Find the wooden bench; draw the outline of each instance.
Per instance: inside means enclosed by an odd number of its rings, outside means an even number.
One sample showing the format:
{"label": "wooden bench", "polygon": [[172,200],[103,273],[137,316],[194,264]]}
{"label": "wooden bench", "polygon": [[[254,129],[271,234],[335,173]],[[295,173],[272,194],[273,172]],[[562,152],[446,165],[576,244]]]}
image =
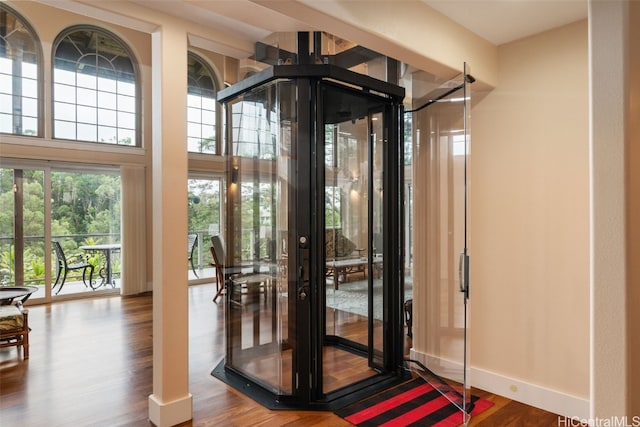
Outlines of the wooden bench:
{"label": "wooden bench", "polygon": [[[364,279],[366,276],[366,268],[368,265],[368,260],[365,258],[351,258],[347,259],[343,259],[326,262],[326,277],[333,277],[334,281],[334,288],[338,290],[340,281],[347,281],[349,275],[358,274],[362,274]],[[373,269],[377,275],[382,267],[382,257],[375,257],[373,260]]]}

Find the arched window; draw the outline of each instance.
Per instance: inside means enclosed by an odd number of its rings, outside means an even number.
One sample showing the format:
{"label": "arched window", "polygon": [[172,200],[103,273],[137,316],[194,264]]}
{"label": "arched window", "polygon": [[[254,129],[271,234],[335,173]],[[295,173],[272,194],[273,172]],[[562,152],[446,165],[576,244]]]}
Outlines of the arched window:
{"label": "arched window", "polygon": [[84,26],[70,28],[60,35],[54,44],[53,97],[53,126],[54,138],[132,146],[140,146],[139,130],[139,85],[137,75],[137,65],[132,54],[126,44],[116,36],[102,29]]}
{"label": "arched window", "polygon": [[34,30],[24,19],[2,2],[0,2],[0,132],[10,134],[39,136],[41,132],[40,120],[42,108],[40,93],[40,47]]}
{"label": "arched window", "polygon": [[187,139],[189,152],[216,154],[218,152],[216,132],[217,105],[216,96],[216,87],[211,68],[196,54],[188,52],[188,84],[187,105],[188,109],[187,120]]}

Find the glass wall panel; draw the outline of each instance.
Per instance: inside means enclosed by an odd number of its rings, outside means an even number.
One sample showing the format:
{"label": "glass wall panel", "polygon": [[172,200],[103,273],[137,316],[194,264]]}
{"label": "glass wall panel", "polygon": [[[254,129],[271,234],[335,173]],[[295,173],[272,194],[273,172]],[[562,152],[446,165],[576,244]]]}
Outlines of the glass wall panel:
{"label": "glass wall panel", "polygon": [[210,265],[211,257],[209,250],[211,243],[211,236],[220,234],[221,228],[221,179],[192,175],[188,181],[188,232],[190,236],[188,249],[188,276],[190,280],[215,277],[215,269]]}
{"label": "glass wall panel", "polygon": [[44,209],[44,172],[40,170],[2,168],[0,172],[0,286],[23,286],[28,285],[41,287],[45,284]]}
{"label": "glass wall panel", "polygon": [[226,254],[225,274],[229,277],[227,288],[228,326],[228,350],[227,365],[249,376],[269,390],[282,396],[293,393],[292,354],[289,326],[289,288],[287,271],[288,237],[292,168],[291,142],[294,137],[296,119],[288,113],[295,110],[295,87],[290,81],[278,81],[259,88],[237,99],[229,105],[232,113],[230,125],[232,132],[230,152],[234,153],[227,195],[228,201],[233,208],[227,214],[227,229],[232,232],[225,236]]}

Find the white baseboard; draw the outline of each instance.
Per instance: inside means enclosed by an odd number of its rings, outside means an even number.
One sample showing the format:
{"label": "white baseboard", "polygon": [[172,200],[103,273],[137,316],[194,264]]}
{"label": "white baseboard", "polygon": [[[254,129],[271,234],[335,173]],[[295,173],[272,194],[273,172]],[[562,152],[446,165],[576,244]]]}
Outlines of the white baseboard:
{"label": "white baseboard", "polygon": [[[495,394],[541,409],[560,415],[568,417],[575,417],[581,419],[588,419],[590,412],[590,404],[588,399],[572,395],[530,383],[471,366],[470,372],[471,386]],[[438,360],[433,356],[417,352],[411,348],[411,358],[419,361],[427,366],[433,365],[425,362]],[[435,365],[448,366],[455,365],[450,361],[440,361]],[[444,377],[441,371],[435,373]]]}

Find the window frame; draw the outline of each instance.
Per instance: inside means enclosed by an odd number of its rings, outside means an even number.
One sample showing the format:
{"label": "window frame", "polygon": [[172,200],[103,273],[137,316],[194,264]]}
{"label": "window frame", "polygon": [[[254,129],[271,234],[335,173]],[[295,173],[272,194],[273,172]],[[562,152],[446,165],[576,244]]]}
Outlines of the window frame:
{"label": "window frame", "polygon": [[[0,134],[5,135],[34,138],[43,138],[45,133],[44,128],[45,121],[44,114],[44,97],[45,93],[44,88],[44,59],[42,43],[35,29],[27,19],[20,13],[4,2],[0,2],[0,11],[4,11],[14,16],[15,19],[19,21],[29,33],[33,40],[35,48],[36,61],[37,97],[37,116],[36,120],[37,124],[37,131],[35,135],[20,133],[14,133],[0,132]],[[15,77],[12,73],[12,79]]]}
{"label": "window frame", "polygon": [[[213,123],[215,139],[215,149],[211,152],[193,151],[189,149],[189,137],[188,128],[190,123],[197,123],[195,122],[190,122],[187,113],[187,151],[189,155],[204,155],[208,156],[215,155],[221,155],[223,146],[222,117],[223,116],[222,112],[223,106],[217,100],[216,94],[220,89],[219,80],[215,71],[204,56],[199,53],[192,50],[187,50],[188,61],[191,58],[199,63],[209,74],[214,87],[214,94],[213,101],[215,104],[214,118],[215,122]],[[189,96],[190,78],[189,74],[187,74],[187,97]],[[199,123],[200,126],[207,124],[201,119]],[[187,108],[189,108],[188,103],[187,99]],[[202,112],[202,108],[200,108],[200,112]]]}
{"label": "window frame", "polygon": [[[51,139],[61,141],[70,141],[79,143],[96,144],[103,146],[134,148],[142,148],[142,88],[141,75],[139,61],[128,43],[115,33],[107,28],[101,26],[90,24],[82,24],[70,26],[59,32],[52,43],[50,71],[51,75],[51,96],[50,100],[51,116]],[[117,143],[112,143],[86,140],[77,138],[77,129],[76,132],[76,138],[72,139],[56,136],[55,128],[56,122],[56,114],[55,103],[60,101],[56,98],[55,89],[56,82],[55,79],[57,51],[63,40],[72,34],[81,31],[88,31],[98,33],[111,38],[118,43],[119,43],[131,62],[133,70],[135,89],[134,111],[135,141],[130,145]],[[74,122],[77,128],[78,122],[77,117]],[[74,104],[77,110],[78,104],[76,101]],[[121,110],[114,110],[117,115]],[[98,122],[94,125],[98,128]],[[79,85],[73,86],[77,89]],[[118,129],[117,124],[114,128]]]}

